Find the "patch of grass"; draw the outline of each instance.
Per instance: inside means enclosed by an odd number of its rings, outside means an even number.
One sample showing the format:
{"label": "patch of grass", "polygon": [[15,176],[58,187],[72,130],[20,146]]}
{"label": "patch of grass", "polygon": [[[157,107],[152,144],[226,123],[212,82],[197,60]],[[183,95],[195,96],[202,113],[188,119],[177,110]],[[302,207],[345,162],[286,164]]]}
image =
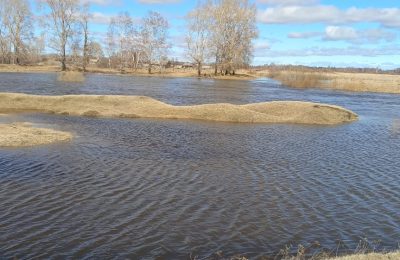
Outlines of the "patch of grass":
{"label": "patch of grass", "polygon": [[[310,244],[297,246],[287,245],[276,253],[272,253],[262,256],[258,256],[254,259],[267,260],[376,260],[394,260],[400,259],[400,251],[391,252],[383,251],[378,252],[380,245],[380,241],[373,241],[371,242],[366,239],[361,239],[355,249],[350,249],[342,240],[337,240],[335,248],[325,248],[317,241]],[[190,254],[189,259],[194,260],[206,259],[221,260],[246,260],[253,259],[253,257],[246,256],[246,254],[239,254],[231,256],[226,256],[221,250],[205,258],[200,258],[196,255]]]}
{"label": "patch of grass", "polygon": [[270,71],[263,72],[265,76],[278,80],[284,85],[295,88],[317,88],[341,90],[360,92],[370,92],[387,93],[400,94],[400,77],[396,75],[370,74],[362,73],[347,73],[315,71],[295,70],[272,70]]}
{"label": "patch of grass", "polygon": [[299,88],[313,88],[322,87],[325,83],[331,79],[326,76],[316,72],[293,71],[271,71],[268,75],[269,77],[277,80],[281,82],[285,85],[290,87]]}

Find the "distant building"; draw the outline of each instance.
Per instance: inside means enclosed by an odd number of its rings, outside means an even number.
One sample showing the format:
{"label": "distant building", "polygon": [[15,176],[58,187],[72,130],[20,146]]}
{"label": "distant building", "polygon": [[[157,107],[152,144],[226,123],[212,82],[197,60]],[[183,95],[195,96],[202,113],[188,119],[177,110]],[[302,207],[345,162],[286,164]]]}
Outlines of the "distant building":
{"label": "distant building", "polygon": [[183,69],[188,68],[194,68],[194,65],[190,63],[184,63],[182,66],[182,68],[185,68]]}

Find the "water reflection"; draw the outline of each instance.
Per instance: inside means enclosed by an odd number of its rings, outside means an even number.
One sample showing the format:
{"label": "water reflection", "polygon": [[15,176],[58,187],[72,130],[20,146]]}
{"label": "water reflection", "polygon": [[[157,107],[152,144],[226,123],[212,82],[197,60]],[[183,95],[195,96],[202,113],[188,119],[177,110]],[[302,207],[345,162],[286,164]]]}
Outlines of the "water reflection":
{"label": "water reflection", "polygon": [[400,136],[400,119],[394,119],[392,122],[392,124],[390,130],[392,135],[396,136]]}

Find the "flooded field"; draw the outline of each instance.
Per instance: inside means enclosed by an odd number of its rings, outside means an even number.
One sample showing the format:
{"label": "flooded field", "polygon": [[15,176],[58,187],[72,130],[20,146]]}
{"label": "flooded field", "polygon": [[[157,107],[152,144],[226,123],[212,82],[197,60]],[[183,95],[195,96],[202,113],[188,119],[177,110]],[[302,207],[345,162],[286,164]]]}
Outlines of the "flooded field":
{"label": "flooded field", "polygon": [[274,255],[286,245],[310,244],[317,240],[325,248],[335,248],[339,239],[345,246],[341,250],[354,250],[361,239],[380,240],[378,250],[397,249],[400,237],[400,95],[338,92],[319,90],[296,90],[283,87],[271,80],[229,81],[89,75],[84,83],[72,84],[56,82],[57,74],[0,74],[0,92],[12,92],[47,95],[78,94],[109,94],[149,96],[174,105],[182,105],[223,102],[239,104],[279,100],[302,100],[339,105],[352,110],[360,115],[359,122],[331,127],[274,124],[235,124],[177,120],[119,119],[106,119],[27,114],[0,117],[0,122],[28,121],[36,125],[71,132],[76,136],[72,142],[32,148],[14,149],[0,149],[0,258],[69,258],[166,259],[187,258],[191,255],[206,259],[221,250],[225,256],[241,254],[251,257]]}

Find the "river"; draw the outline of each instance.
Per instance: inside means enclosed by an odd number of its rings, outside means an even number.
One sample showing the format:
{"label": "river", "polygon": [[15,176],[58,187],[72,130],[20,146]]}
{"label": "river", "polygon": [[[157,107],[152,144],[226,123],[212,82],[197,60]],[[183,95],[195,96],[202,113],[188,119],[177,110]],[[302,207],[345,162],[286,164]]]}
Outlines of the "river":
{"label": "river", "polygon": [[225,257],[240,254],[255,258],[265,255],[275,255],[287,245],[309,245],[317,240],[323,248],[333,249],[341,242],[340,251],[347,252],[355,249],[360,240],[380,241],[378,250],[396,250],[400,241],[400,95],[343,92],[323,90],[299,90],[287,88],[269,79],[249,81],[220,81],[183,78],[162,78],[89,75],[84,83],[57,83],[55,74],[1,73],[0,78],[0,92],[12,92],[47,95],[77,94],[144,95],[175,105],[225,102],[239,104],[279,100],[304,100],[344,106],[360,115],[359,122],[330,127],[282,124],[239,124],[181,120],[115,119],[86,118],[35,114],[24,114],[1,118],[2,122],[27,121],[38,125],[72,132],[75,137],[72,142],[24,149],[0,149],[0,258],[48,258],[185,259],[196,256],[207,259],[220,251]]}

